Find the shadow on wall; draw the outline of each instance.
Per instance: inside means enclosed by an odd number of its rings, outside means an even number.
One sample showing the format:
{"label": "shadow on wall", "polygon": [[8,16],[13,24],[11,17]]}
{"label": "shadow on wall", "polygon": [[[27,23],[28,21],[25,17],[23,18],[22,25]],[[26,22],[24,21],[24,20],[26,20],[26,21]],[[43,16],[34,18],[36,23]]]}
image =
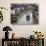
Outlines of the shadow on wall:
{"label": "shadow on wall", "polygon": [[2,39],[0,37],[0,46],[2,46]]}

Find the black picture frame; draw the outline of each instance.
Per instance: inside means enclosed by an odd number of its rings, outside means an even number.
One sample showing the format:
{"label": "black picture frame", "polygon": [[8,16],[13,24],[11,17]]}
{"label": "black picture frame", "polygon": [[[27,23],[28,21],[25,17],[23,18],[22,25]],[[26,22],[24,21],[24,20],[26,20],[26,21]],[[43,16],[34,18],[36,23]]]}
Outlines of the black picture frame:
{"label": "black picture frame", "polygon": [[[15,4],[13,3],[13,4],[11,4],[11,24],[16,24],[16,25],[35,25],[35,24],[39,24],[39,13],[38,12],[39,10],[38,10],[38,4]],[[28,14],[28,12],[27,11],[29,11],[29,10],[32,11],[32,22],[31,21],[28,21],[28,22],[24,23],[25,22],[24,20],[21,20],[21,22],[19,23],[19,20],[24,13],[27,12],[27,15],[30,15],[30,14]],[[30,16],[29,16],[28,17],[26,16],[26,20],[31,20]],[[24,21],[23,23],[22,21]],[[22,13],[22,15],[21,14]],[[23,12],[23,13],[22,12]],[[19,16],[20,16],[20,17]],[[25,19],[25,18],[24,18]],[[27,19],[28,18],[28,19]],[[28,23],[29,22],[29,23]]]}

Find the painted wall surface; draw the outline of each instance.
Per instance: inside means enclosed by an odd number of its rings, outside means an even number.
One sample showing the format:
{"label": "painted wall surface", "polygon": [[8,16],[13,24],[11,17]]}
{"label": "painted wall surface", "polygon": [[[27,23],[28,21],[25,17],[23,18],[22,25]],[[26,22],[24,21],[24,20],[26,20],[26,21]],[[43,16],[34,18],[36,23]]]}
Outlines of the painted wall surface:
{"label": "painted wall surface", "polygon": [[[7,8],[8,10],[7,12],[6,8],[4,11],[4,9],[2,10],[0,9],[1,10],[3,14],[3,19],[5,19],[1,22],[3,23],[0,23],[0,46],[2,46],[2,40],[4,37],[4,33],[6,32],[3,32],[3,27],[6,26],[10,26],[11,27],[13,31],[10,32],[10,37],[11,35],[14,31],[16,35],[14,36],[19,37],[23,37],[21,36],[25,37],[29,37],[32,33],[33,35],[33,30],[36,31],[41,31],[45,36],[44,37],[46,37],[46,2],[45,0],[0,0],[0,6],[2,6],[3,8],[3,6]],[[10,18],[11,10],[10,12],[10,8],[11,4],[10,6],[11,3],[38,3],[39,5],[39,24],[37,25],[13,25],[9,22],[11,21]],[[44,42],[45,41],[44,45],[45,43],[45,46],[46,46],[46,38],[45,38]]]}

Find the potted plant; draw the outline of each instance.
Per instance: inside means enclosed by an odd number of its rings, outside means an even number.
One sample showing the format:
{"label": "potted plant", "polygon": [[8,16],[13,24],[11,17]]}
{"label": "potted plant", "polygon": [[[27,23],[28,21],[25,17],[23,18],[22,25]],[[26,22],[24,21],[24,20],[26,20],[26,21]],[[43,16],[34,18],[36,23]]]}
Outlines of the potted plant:
{"label": "potted plant", "polygon": [[43,36],[42,32],[35,31],[37,32],[33,31],[35,36],[36,34],[38,39],[42,39],[44,35]]}

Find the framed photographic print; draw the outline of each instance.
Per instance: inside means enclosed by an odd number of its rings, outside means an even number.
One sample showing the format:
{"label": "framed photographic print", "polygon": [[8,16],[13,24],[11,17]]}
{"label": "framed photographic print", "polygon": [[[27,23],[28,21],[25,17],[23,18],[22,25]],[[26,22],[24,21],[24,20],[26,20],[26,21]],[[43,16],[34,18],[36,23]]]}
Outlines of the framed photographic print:
{"label": "framed photographic print", "polygon": [[38,4],[13,4],[15,3],[11,4],[11,24],[22,25],[32,25],[39,24],[39,20],[38,9]]}

